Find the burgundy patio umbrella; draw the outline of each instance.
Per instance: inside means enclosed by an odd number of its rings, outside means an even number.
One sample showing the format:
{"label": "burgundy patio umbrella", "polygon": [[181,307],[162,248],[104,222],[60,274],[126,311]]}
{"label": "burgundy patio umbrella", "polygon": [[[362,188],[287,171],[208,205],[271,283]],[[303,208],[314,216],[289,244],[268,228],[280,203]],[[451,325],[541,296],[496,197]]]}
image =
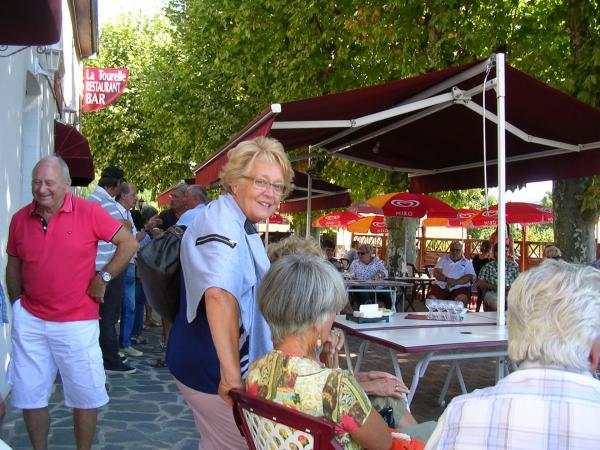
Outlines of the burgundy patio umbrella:
{"label": "burgundy patio umbrella", "polygon": [[361,218],[356,214],[348,212],[334,212],[325,215],[318,218],[313,221],[313,227],[345,227]]}
{"label": "burgundy patio umbrella", "polygon": [[398,192],[376,196],[366,201],[371,205],[383,209],[383,215],[387,217],[420,218],[426,216],[431,217],[454,218],[457,216],[457,210],[438,199],[427,195],[404,192]]}
{"label": "burgundy patio umbrella", "polygon": [[[530,203],[520,202],[507,202],[505,206],[506,208],[506,223],[519,223],[524,225],[537,224],[543,224],[553,221],[553,213],[551,209],[544,206]],[[477,227],[489,227],[498,226],[498,213],[497,209],[498,205],[492,205],[487,210],[483,210],[467,221],[470,226]]]}
{"label": "burgundy patio umbrella", "polygon": [[348,211],[357,214],[371,214],[382,215],[383,213],[382,209],[373,206],[365,202],[360,203],[354,203],[347,208]]}
{"label": "burgundy patio umbrella", "polygon": [[367,216],[360,219],[355,222],[348,225],[346,230],[356,233],[365,233],[369,232],[375,234],[385,234],[388,232],[387,227],[384,220],[384,216],[380,215],[373,216]]}

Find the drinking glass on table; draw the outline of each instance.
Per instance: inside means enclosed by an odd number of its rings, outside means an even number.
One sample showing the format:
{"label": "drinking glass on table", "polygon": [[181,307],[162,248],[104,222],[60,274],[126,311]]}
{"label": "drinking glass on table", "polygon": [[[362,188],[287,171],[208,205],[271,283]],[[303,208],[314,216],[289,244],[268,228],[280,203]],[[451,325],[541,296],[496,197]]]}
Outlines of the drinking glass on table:
{"label": "drinking glass on table", "polygon": [[437,300],[429,298],[425,300],[425,304],[428,310],[427,316],[429,320],[434,318],[433,315],[434,310],[436,301]]}
{"label": "drinking glass on table", "polygon": [[441,320],[441,313],[442,315],[441,309],[441,305],[440,301],[436,299],[433,304],[433,311],[432,318],[435,320]]}
{"label": "drinking glass on table", "polygon": [[460,311],[462,308],[462,302],[458,301],[451,301],[449,305],[449,307],[450,315],[449,320],[454,321],[459,321],[460,319]]}

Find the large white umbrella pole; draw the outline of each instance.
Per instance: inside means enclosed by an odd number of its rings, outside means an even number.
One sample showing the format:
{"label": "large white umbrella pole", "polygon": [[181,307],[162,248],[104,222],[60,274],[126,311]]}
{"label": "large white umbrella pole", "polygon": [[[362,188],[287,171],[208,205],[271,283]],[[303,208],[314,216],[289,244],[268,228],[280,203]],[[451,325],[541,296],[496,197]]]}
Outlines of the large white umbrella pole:
{"label": "large white umbrella pole", "polygon": [[268,246],[269,242],[269,218],[267,218],[266,223],[266,229],[264,239],[264,243],[265,247]]}
{"label": "large white umbrella pole", "polygon": [[[312,177],[309,170],[307,170],[307,207],[306,218],[307,222],[306,227],[306,239],[310,238],[311,234],[310,235],[312,223],[311,199],[312,195]],[[308,165],[310,169],[310,158]]]}
{"label": "large white umbrella pole", "polygon": [[504,326],[506,322],[505,313],[505,281],[506,277],[505,270],[506,250],[505,252],[506,238],[506,218],[505,195],[506,184],[505,149],[505,64],[503,52],[496,54],[496,76],[497,84],[496,88],[497,100],[497,110],[498,122],[497,126],[498,164],[498,233],[498,244],[499,250],[497,255],[498,271],[497,302],[497,325]]}

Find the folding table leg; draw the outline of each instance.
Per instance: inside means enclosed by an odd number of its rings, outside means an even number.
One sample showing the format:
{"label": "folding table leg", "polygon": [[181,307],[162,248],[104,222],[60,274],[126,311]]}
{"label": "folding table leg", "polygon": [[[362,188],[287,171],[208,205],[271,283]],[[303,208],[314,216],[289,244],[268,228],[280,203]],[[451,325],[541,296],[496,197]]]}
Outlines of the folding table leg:
{"label": "folding table leg", "polygon": [[403,380],[400,366],[398,362],[397,352],[389,347],[389,352],[391,357],[392,363],[396,377],[400,379],[401,380]]}
{"label": "folding table leg", "polygon": [[430,352],[425,355],[425,357],[418,361],[415,367],[413,378],[411,382],[410,391],[407,398],[407,403],[409,407],[415,394],[420,379],[424,374],[428,366],[430,360],[434,354],[434,352]]}
{"label": "folding table leg", "polygon": [[348,370],[352,373],[354,373],[349,345],[348,342],[347,337],[348,336],[344,335],[344,349],[346,360],[347,366],[347,370]]}
{"label": "folding table leg", "polygon": [[452,380],[454,372],[456,372],[459,385],[463,394],[467,393],[466,387],[460,366],[459,361],[455,359],[452,363],[443,386],[442,390],[438,399],[438,404],[443,407],[445,403],[445,398],[447,394],[451,380]]}
{"label": "folding table leg", "polygon": [[370,342],[366,340],[365,340],[360,344],[356,363],[354,367],[354,372],[359,372],[364,356],[364,355],[368,349]]}

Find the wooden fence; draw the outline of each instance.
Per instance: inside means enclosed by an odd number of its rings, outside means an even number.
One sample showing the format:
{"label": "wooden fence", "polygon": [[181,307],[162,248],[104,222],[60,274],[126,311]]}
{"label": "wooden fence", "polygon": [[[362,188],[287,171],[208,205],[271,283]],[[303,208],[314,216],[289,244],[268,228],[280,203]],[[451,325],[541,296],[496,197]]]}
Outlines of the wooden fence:
{"label": "wooden fence", "polygon": [[[418,268],[422,269],[429,265],[435,265],[440,256],[449,254],[450,243],[457,239],[429,238],[418,237],[416,242],[417,248],[417,260],[415,264]],[[514,243],[513,252],[518,262],[520,270],[523,271],[536,266],[542,261],[544,249],[546,245],[551,244],[551,242],[518,241]],[[376,249],[376,255],[384,261],[387,248],[386,235],[370,235],[354,234],[352,239],[363,243],[367,243],[371,245]],[[464,245],[464,253],[465,257],[470,259],[476,254],[480,253],[480,247],[484,240],[474,239],[467,239],[462,241]],[[600,244],[597,250],[597,255],[600,255]],[[521,257],[525,254],[525,258]]]}

